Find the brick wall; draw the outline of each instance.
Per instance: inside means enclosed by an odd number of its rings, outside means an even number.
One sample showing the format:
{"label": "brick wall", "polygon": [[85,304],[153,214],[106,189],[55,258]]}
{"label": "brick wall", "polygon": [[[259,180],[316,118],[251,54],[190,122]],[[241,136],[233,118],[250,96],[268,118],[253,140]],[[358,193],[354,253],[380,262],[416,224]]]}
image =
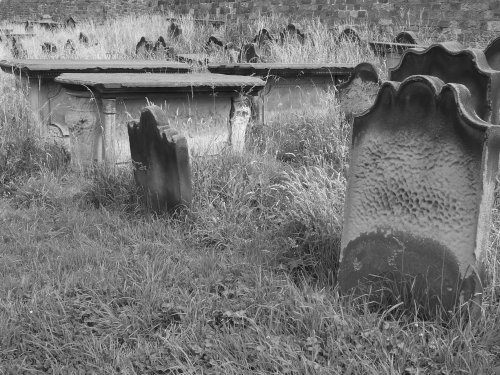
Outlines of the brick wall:
{"label": "brick wall", "polygon": [[28,19],[39,19],[42,15],[47,14],[52,15],[54,20],[63,21],[70,16],[74,16],[82,18],[91,18],[95,20],[102,20],[108,17],[119,15],[152,11],[157,9],[158,0],[0,0],[0,20],[11,20],[24,21]]}
{"label": "brick wall", "polygon": [[317,17],[331,26],[340,21],[344,23],[348,21],[358,22],[366,20],[385,26],[405,24],[420,25],[450,30],[459,35],[464,35],[481,32],[500,32],[500,0],[494,0],[225,0],[106,0],[0,0],[0,19],[16,19],[21,20],[37,18],[44,14],[51,14],[56,19],[64,19],[68,16],[90,17],[96,20],[124,14],[157,10],[161,8],[183,14],[190,13],[199,18],[209,14],[213,17],[233,20],[255,18],[260,14],[265,15],[279,13],[293,21],[297,21],[304,17],[308,18]]}

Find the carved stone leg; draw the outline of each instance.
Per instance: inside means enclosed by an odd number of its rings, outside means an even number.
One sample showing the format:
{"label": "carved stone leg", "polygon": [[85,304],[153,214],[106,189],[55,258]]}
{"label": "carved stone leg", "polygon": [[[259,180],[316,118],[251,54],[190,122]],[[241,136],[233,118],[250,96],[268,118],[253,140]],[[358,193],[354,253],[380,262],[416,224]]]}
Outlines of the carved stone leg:
{"label": "carved stone leg", "polygon": [[116,99],[102,99],[103,125],[103,158],[106,166],[110,167],[114,165],[116,159],[115,156],[115,149],[114,145],[115,141],[116,115]]}
{"label": "carved stone leg", "polygon": [[251,115],[251,100],[246,96],[240,96],[236,98],[232,98],[230,117],[230,124],[229,141],[233,150],[241,153],[245,147],[245,136],[247,128]]}

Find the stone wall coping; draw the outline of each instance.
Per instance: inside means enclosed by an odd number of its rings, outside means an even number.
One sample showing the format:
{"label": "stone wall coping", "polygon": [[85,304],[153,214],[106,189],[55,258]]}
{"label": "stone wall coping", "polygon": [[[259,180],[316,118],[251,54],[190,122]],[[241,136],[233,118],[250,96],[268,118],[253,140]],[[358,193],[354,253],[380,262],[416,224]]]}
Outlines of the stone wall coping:
{"label": "stone wall coping", "polygon": [[208,70],[213,73],[241,75],[254,75],[264,77],[270,75],[282,77],[325,76],[335,76],[342,75],[349,76],[355,68],[356,64],[341,64],[299,63],[295,64],[281,63],[236,63],[234,64],[208,64]]}
{"label": "stone wall coping", "polygon": [[247,93],[257,92],[264,88],[265,82],[259,78],[253,77],[203,73],[169,74],[127,73],[63,73],[54,80],[66,87],[83,89],[89,87],[103,94],[108,94],[124,92],[235,92],[239,92],[243,91]]}
{"label": "stone wall coping", "polygon": [[42,76],[43,77],[56,77],[63,73],[137,73],[141,72],[164,73],[188,73],[191,69],[190,64],[169,61],[151,60],[59,60],[37,59],[11,59],[9,60],[0,60],[0,69],[7,72],[13,72],[30,77]]}

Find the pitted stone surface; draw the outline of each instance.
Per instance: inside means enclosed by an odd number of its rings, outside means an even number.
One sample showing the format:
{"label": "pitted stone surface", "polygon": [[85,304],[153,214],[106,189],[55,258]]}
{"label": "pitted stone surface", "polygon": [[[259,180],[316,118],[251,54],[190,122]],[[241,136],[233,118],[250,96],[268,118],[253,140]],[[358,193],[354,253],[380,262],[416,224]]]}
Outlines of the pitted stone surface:
{"label": "pitted stone surface", "polygon": [[[470,95],[464,86],[452,84],[446,86],[438,78],[417,76],[409,78],[401,84],[390,82],[383,84],[372,110],[354,119],[353,142],[345,208],[339,280],[343,290],[355,287],[364,280],[397,273],[416,277],[424,298],[435,308],[441,299],[446,311],[454,306],[460,293],[466,301],[481,289],[474,281],[474,270],[486,244],[495,174],[498,167],[498,128],[480,120],[473,112]],[[483,153],[492,160],[483,162]]]}
{"label": "pitted stone surface", "polygon": [[411,49],[405,53],[398,66],[390,70],[390,80],[400,82],[413,75],[428,75],[437,77],[447,83],[459,83],[465,85],[471,93],[474,107],[480,118],[496,124],[500,123],[499,109],[500,105],[500,71],[493,70],[488,63],[485,55],[482,51],[474,49],[466,49],[455,43],[442,43],[432,45],[423,50]]}

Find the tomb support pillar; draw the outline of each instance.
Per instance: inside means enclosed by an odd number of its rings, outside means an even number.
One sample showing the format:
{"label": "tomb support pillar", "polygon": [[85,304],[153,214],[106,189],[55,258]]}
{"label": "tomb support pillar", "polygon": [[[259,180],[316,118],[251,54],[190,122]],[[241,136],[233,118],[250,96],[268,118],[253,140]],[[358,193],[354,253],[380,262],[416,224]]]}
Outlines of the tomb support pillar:
{"label": "tomb support pillar", "polygon": [[115,139],[116,117],[116,99],[104,99],[103,97],[102,102],[103,124],[102,134],[103,136],[103,145],[102,150],[104,164],[108,167],[113,166],[115,162],[115,150],[114,143]]}
{"label": "tomb support pillar", "polygon": [[233,150],[241,153],[245,147],[245,139],[246,131],[251,115],[251,101],[248,96],[241,95],[231,98],[230,122],[229,137],[229,142]]}

